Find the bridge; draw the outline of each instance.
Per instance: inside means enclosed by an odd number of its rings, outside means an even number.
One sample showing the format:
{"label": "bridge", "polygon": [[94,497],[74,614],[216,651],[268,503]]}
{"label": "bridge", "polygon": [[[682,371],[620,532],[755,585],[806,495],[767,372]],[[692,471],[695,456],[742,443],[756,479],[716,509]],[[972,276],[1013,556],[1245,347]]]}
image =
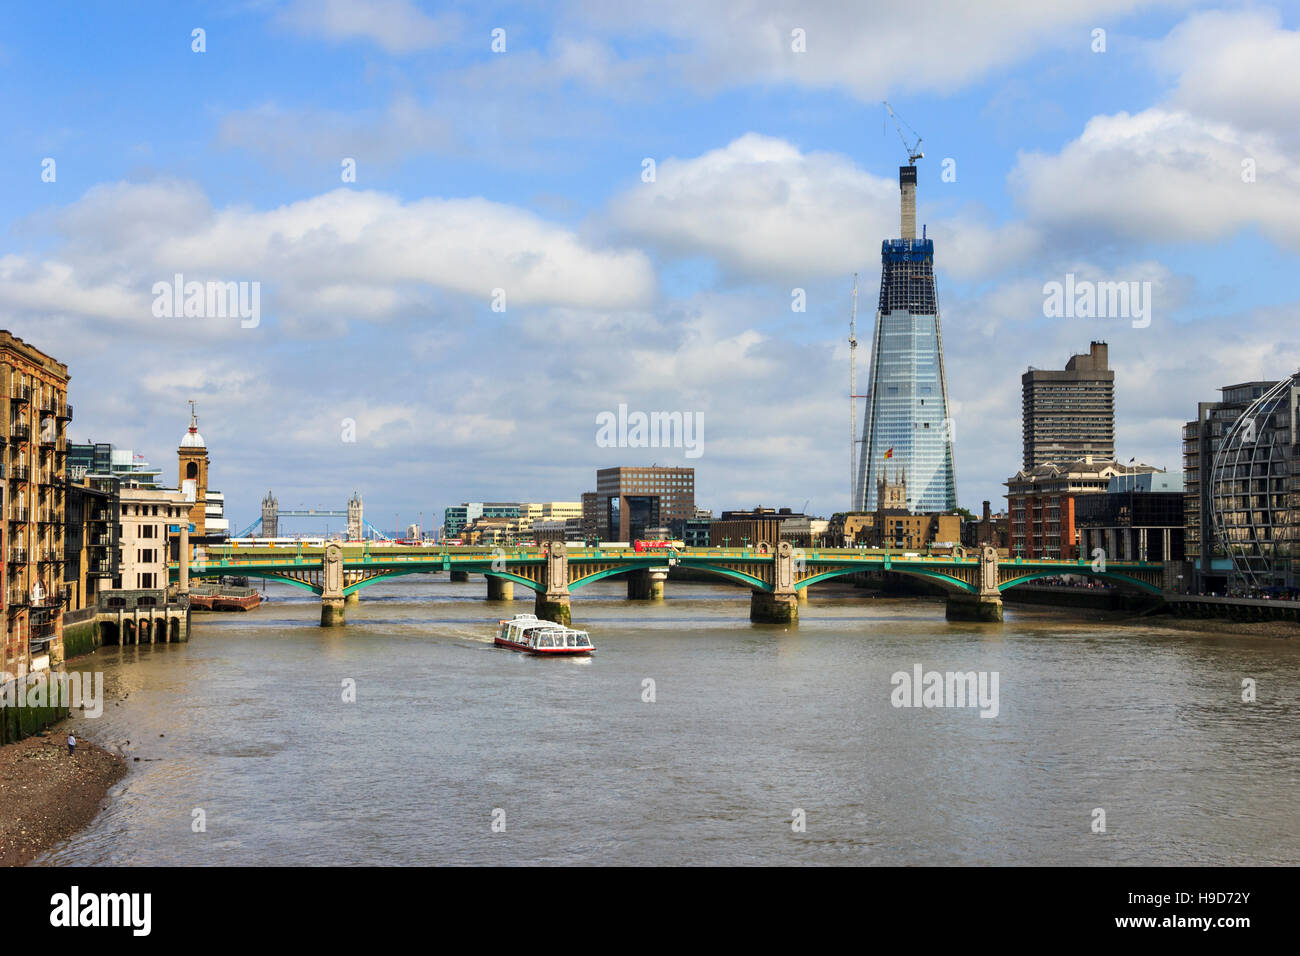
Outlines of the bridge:
{"label": "bridge", "polygon": [[571,547],[556,541],[541,547],[486,548],[330,542],[324,545],[281,546],[234,542],[195,553],[183,539],[182,548],[190,560],[170,563],[170,577],[186,593],[190,578],[241,575],[277,579],[321,596],[321,626],[343,625],[345,604],[357,600],[362,589],[379,581],[410,574],[449,573],[453,580],[466,580],[471,572],[488,578],[488,600],[512,600],[516,583],[534,591],[536,615],[547,620],[570,623],[572,593],[596,581],[627,574],[629,599],[660,599],[671,566],[714,575],[751,589],[751,621],[796,623],[799,603],[811,585],[860,572],[894,572],[932,582],[945,589],[948,619],[1002,621],[1002,591],[1034,580],[1066,574],[1090,576],[1156,596],[1162,595],[1164,564],[1144,561],[1108,562],[1015,559],[999,560],[996,550],[986,545],[978,553],[928,556],[892,553],[886,549],[794,549],[789,542],[740,548],[663,548],[638,552],[627,548]]}
{"label": "bridge", "polygon": [[280,509],[278,499],[269,491],[261,506],[261,516],[233,537],[237,539],[249,538],[260,531],[259,537],[274,538],[278,536],[280,518],[341,518],[346,520],[347,535],[350,540],[360,540],[364,538],[387,541],[391,538],[363,517],[363,500],[355,490],[345,509],[312,508]]}

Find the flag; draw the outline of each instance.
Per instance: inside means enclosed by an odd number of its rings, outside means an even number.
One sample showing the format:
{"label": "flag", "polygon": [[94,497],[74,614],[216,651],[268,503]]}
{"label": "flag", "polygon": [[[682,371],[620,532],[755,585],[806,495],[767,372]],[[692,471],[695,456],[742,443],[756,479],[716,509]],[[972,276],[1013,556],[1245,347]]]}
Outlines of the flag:
{"label": "flag", "polygon": [[893,449],[892,447],[886,451],[884,458],[888,459],[892,458],[893,453]]}

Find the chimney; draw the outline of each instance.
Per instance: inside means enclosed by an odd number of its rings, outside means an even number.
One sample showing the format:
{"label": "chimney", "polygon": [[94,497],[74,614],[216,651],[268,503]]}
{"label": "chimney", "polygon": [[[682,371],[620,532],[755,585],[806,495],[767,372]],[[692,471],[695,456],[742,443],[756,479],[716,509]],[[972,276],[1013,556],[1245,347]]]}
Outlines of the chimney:
{"label": "chimney", "polygon": [[901,239],[915,240],[916,198],[917,170],[915,165],[908,165],[899,167],[899,177],[901,196]]}
{"label": "chimney", "polygon": [[991,504],[989,500],[983,500],[983,522],[986,523],[990,522],[991,518]]}

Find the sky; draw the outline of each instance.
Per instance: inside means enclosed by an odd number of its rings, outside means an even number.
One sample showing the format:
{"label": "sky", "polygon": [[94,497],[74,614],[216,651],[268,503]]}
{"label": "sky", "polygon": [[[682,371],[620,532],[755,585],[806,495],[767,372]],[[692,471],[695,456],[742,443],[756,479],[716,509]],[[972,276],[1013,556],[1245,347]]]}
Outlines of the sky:
{"label": "sky", "polygon": [[[782,506],[824,515],[847,508],[851,491],[848,328],[854,272],[859,275],[859,392],[866,380],[882,239],[899,235],[897,170],[907,153],[881,102],[886,99],[921,143],[917,217],[934,241],[959,505],[999,504],[1021,460],[1020,375],[1029,367],[1058,368],[1094,340],[1107,341],[1116,379],[1117,456],[1179,470],[1181,426],[1225,384],[1285,376],[1300,367],[1297,272],[1300,249],[1300,7],[1294,4],[1041,0],[828,3],[761,0],[436,4],[408,0],[4,5],[0,10],[4,181],[0,197],[0,325],[70,366],[71,439],[135,448],[173,481],[192,399],[234,530],[255,520],[267,489],[286,507],[342,508],[355,488],[375,525],[400,528],[463,501],[578,500],[603,466],[656,464],[695,467],[697,504],[714,510]],[[679,412],[703,423],[695,448],[604,447],[596,421],[625,404],[630,412]],[[1149,288],[1149,316],[1047,316],[1044,288],[1067,279]],[[176,274],[186,283],[244,283],[257,315],[169,314]]]}

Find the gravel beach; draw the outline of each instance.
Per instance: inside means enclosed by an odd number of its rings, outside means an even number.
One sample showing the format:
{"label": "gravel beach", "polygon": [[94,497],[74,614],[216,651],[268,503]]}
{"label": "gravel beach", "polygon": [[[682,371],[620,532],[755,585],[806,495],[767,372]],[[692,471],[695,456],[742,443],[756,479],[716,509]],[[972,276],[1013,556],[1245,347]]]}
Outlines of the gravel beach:
{"label": "gravel beach", "polygon": [[66,732],[55,729],[44,736],[34,736],[0,748],[0,866],[22,866],[88,824],[99,811],[110,788],[127,773],[127,764],[123,757],[82,739],[78,740],[75,756],[67,755]]}

